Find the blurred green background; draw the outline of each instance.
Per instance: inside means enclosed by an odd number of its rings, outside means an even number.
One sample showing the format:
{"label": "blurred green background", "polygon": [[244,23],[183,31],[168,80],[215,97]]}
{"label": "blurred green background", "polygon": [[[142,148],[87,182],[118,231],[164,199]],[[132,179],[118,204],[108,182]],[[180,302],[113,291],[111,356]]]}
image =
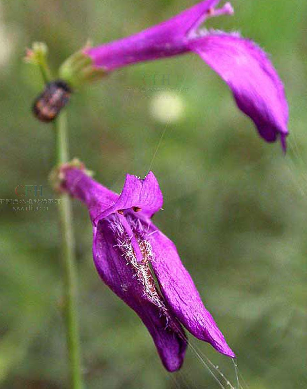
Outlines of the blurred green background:
{"label": "blurred green background", "polygon": [[[212,313],[230,345],[237,355],[242,387],[253,389],[287,389],[307,387],[307,281],[307,190],[306,159],[307,86],[306,1],[233,0],[236,15],[209,20],[208,26],[229,31],[238,30],[255,41],[269,53],[285,85],[290,107],[289,151],[284,157],[279,144],[267,144],[259,138],[251,121],[238,111],[227,86],[194,54],[139,65],[121,70],[99,82],[81,89],[74,96],[68,110],[72,156],[78,156],[95,173],[97,179],[114,190],[121,191],[126,172],[142,176],[151,168],[159,180],[164,196],[164,211],[155,216],[155,222],[177,245],[181,258],[193,277],[207,307]],[[188,0],[158,0],[145,2],[133,0],[77,0],[64,2],[59,0],[2,0],[0,4],[0,79],[1,143],[0,147],[1,199],[16,199],[16,185],[43,185],[43,198],[54,198],[47,178],[54,161],[54,136],[52,126],[41,124],[32,117],[30,109],[33,100],[43,87],[37,68],[22,62],[25,49],[34,41],[45,41],[49,47],[50,62],[54,70],[71,54],[83,46],[89,37],[96,44],[124,37],[165,19],[196,3]],[[57,389],[66,387],[67,364],[64,329],[60,311],[62,288],[59,252],[60,239],[55,205],[36,211],[13,210],[13,205],[4,203],[0,204],[1,217],[0,237],[0,385],[4,388]],[[89,389],[118,389],[219,388],[191,347],[180,372],[171,375],[164,371],[150,337],[142,323],[100,280],[94,268],[91,253],[91,226],[85,207],[74,201],[74,223],[77,242],[82,346],[86,384]],[[234,367],[229,359],[218,354],[208,344],[189,338],[234,384]]]}

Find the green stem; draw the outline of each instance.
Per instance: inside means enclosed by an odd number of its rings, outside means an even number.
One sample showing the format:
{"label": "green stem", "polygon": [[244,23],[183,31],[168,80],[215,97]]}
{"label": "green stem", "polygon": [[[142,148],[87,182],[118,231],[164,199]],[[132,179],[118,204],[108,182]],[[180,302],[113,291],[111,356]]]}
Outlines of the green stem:
{"label": "green stem", "polygon": [[50,81],[51,77],[50,71],[46,63],[41,63],[39,66],[41,73],[43,79],[45,84],[46,84]]}
{"label": "green stem", "polygon": [[[61,232],[62,257],[63,267],[64,295],[64,304],[63,309],[65,320],[67,344],[69,358],[70,378],[70,389],[83,389],[83,383],[81,369],[81,360],[79,334],[77,308],[77,277],[75,251],[75,244],[73,230],[71,201],[68,195],[63,193],[58,204],[58,208]],[[56,164],[59,165],[68,162],[69,157],[66,113],[62,112],[58,117],[54,123],[54,128],[56,139]],[[44,83],[46,84],[51,81],[51,73],[46,60],[47,50],[42,43],[38,43],[32,47],[36,55],[36,63],[39,67]]]}
{"label": "green stem", "polygon": [[68,139],[67,128],[67,116],[65,111],[60,114],[56,120],[55,124],[56,140],[56,161],[57,165],[65,163],[69,161]]}
{"label": "green stem", "polygon": [[51,79],[51,72],[45,58],[46,57],[41,57],[37,64],[40,70],[43,80],[45,84],[49,83]]}
{"label": "green stem", "polygon": [[[64,290],[65,295],[64,310],[67,338],[67,343],[69,358],[71,385],[70,389],[83,389],[81,369],[81,360],[77,308],[77,277],[75,253],[75,244],[72,223],[72,211],[70,197],[66,194],[62,194],[58,207],[62,238]],[[56,157],[58,165],[68,162],[68,148],[67,125],[66,113],[62,112],[56,120],[54,127],[56,135]]]}

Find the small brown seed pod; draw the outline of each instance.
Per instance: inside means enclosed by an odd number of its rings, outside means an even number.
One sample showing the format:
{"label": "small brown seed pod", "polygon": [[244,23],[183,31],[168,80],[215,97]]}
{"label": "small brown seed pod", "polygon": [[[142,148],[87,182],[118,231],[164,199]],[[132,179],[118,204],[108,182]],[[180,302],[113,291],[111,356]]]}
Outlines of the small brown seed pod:
{"label": "small brown seed pod", "polygon": [[34,101],[32,109],[33,113],[37,119],[43,122],[50,122],[54,120],[60,112],[66,105],[69,101],[71,96],[72,90],[67,84],[67,83],[61,80],[57,80],[51,82],[47,84],[44,90]]}

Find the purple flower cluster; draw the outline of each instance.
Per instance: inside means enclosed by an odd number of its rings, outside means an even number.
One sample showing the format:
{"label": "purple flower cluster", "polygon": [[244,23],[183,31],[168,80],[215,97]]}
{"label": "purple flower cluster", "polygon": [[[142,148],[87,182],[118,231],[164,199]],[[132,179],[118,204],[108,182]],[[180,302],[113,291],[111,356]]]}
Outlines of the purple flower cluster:
{"label": "purple flower cluster", "polygon": [[[163,198],[157,180],[151,171],[144,180],[128,174],[121,194],[118,195],[91,179],[82,167],[70,163],[60,167],[61,189],[85,203],[88,208],[93,226],[93,257],[98,272],[103,281],[130,307],[138,314],[152,336],[163,364],[168,371],[176,371],[181,367],[188,342],[183,326],[197,338],[210,344],[219,352],[234,359],[235,355],[229,347],[211,315],[204,306],[191,277],[181,262],[174,244],[152,223],[151,217],[162,208]],[[88,75],[94,69],[103,73],[108,73],[125,66],[145,61],[174,56],[191,52],[198,54],[227,84],[231,90],[239,109],[253,120],[261,137],[270,143],[280,139],[283,149],[286,150],[288,108],[282,83],[267,56],[255,43],[236,34],[200,28],[203,22],[212,17],[233,14],[233,9],[229,2],[217,10],[218,0],[205,0],[163,23],[129,37],[93,48],[86,47],[80,55]],[[80,56],[76,55],[76,61],[80,61]]]}
{"label": "purple flower cluster", "polygon": [[282,82],[267,56],[254,42],[243,38],[237,33],[229,33],[201,28],[201,24],[209,18],[222,15],[230,15],[234,12],[229,2],[219,9],[215,8],[221,0],[205,0],[174,17],[164,22],[129,37],[96,47],[84,49],[84,54],[92,60],[93,67],[103,70],[107,73],[131,64],[193,52],[199,55],[228,85],[232,91],[239,109],[253,120],[261,137],[268,142],[275,142],[279,137],[284,151],[286,150],[286,143],[288,115],[288,107]]}
{"label": "purple flower cluster", "polygon": [[162,208],[163,198],[159,185],[153,173],[149,173],[144,180],[128,174],[121,194],[118,195],[101,185],[88,176],[83,169],[68,164],[61,167],[62,189],[83,202],[88,208],[93,226],[93,258],[99,275],[112,291],[137,313],[151,334],[165,368],[169,371],[176,371],[181,367],[188,342],[182,325],[197,338],[210,343],[219,352],[233,358],[235,355],[229,347],[211,315],[204,306],[191,277],[181,262],[174,244],[152,223],[151,217]]}

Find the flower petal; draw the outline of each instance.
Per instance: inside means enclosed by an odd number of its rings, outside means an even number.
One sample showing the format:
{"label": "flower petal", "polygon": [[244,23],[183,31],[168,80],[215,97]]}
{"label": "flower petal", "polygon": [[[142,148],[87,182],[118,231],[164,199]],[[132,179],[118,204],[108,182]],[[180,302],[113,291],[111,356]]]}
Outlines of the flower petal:
{"label": "flower petal", "polygon": [[181,262],[174,244],[167,237],[157,230],[148,235],[148,239],[151,245],[154,255],[152,266],[158,280],[163,295],[173,312],[184,326],[197,338],[210,343],[215,349],[221,353],[231,357],[235,357],[235,355],[229,347],[211,315],[206,309],[203,304],[199,294],[190,275]]}
{"label": "flower petal", "polygon": [[[120,250],[119,243],[114,232],[116,220],[117,215],[111,217],[100,221],[94,230],[93,254],[95,265],[100,276],[113,292],[138,314],[150,333],[154,341],[161,359],[165,367],[169,371],[176,371],[181,367],[187,345],[182,328],[173,317],[169,316],[168,320],[171,320],[178,330],[176,333],[165,317],[161,314],[161,310],[149,300],[144,291],[144,286],[139,281],[132,266],[128,263]],[[120,244],[126,244],[122,241]]]}
{"label": "flower petal", "polygon": [[68,192],[72,196],[79,199],[86,204],[90,213],[91,220],[95,219],[100,214],[106,209],[116,202],[119,196],[115,193],[100,184],[91,178],[86,172],[84,168],[71,167],[69,164],[61,166],[60,175],[62,180],[61,185],[62,189]]}
{"label": "flower petal", "polygon": [[200,38],[192,39],[189,44],[190,49],[200,55],[203,60],[214,70],[218,73],[231,89],[238,106],[241,110],[253,120],[259,132],[260,136],[269,142],[274,142],[279,135],[284,149],[285,149],[285,138],[288,133],[287,127],[288,117],[288,108],[283,85],[273,66],[265,54],[256,44],[249,40],[241,38],[238,34],[229,34],[213,31]]}
{"label": "flower petal", "polygon": [[163,204],[163,197],[157,180],[153,173],[149,172],[145,179],[141,179],[135,176],[128,174],[121,194],[116,202],[110,207],[103,212],[96,218],[96,222],[101,219],[107,217],[107,216],[120,210],[130,210],[131,208],[135,208],[139,215],[143,215],[146,217],[150,217],[159,210],[160,210]]}
{"label": "flower petal", "polygon": [[[220,0],[204,0],[179,14],[165,21],[138,33],[122,39],[96,47],[84,49],[84,54],[91,58],[95,67],[100,67],[108,72],[130,64],[182,54],[188,51],[186,43],[188,34],[192,34],[200,24],[210,17],[215,16],[214,7],[218,4]],[[232,13],[228,5],[223,13]],[[218,10],[215,14],[219,14]]]}

